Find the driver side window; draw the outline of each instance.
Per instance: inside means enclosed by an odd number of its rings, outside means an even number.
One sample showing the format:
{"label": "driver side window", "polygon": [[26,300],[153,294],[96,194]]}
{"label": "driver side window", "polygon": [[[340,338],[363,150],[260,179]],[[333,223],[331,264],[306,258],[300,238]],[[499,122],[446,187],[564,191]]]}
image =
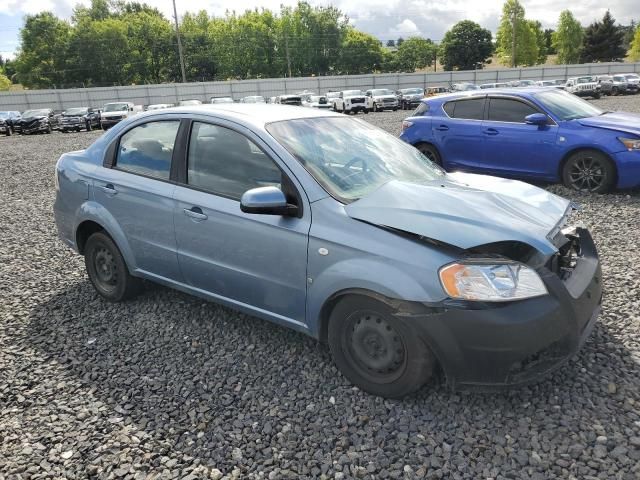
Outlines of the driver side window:
{"label": "driver side window", "polygon": [[256,144],[243,135],[233,130],[220,126],[198,122],[194,122],[191,132],[188,159],[187,184],[224,197],[240,200],[243,193],[250,189],[265,186],[275,186],[281,189],[282,173],[278,167]]}

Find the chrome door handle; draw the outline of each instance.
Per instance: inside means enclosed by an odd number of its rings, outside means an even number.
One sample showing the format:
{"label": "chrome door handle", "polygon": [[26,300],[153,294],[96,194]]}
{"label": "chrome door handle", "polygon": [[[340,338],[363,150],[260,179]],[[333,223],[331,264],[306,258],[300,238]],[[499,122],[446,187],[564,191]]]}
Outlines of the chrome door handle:
{"label": "chrome door handle", "polygon": [[199,220],[205,220],[209,217],[207,215],[203,213],[201,208],[197,207],[193,207],[190,209],[186,209],[188,208],[183,209],[184,214],[194,219]]}
{"label": "chrome door handle", "polygon": [[497,130],[493,128],[489,128],[483,131],[483,133],[487,135],[496,135],[499,133],[498,130]]}
{"label": "chrome door handle", "polygon": [[449,127],[445,125],[441,125],[435,128],[435,129],[439,131],[448,131],[449,129]]}
{"label": "chrome door handle", "polygon": [[112,196],[117,194],[118,192],[115,188],[113,184],[107,184],[101,187],[100,187],[104,193],[105,193]]}

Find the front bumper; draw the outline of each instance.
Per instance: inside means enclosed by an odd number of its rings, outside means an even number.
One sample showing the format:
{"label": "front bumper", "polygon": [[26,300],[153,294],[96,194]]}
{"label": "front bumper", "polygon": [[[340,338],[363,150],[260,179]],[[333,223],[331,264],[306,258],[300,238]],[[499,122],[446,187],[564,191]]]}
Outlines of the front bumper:
{"label": "front bumper", "polygon": [[362,103],[358,103],[356,104],[349,104],[345,105],[345,109],[346,111],[355,112],[367,110],[366,104]]}
{"label": "front bumper", "polygon": [[611,155],[616,164],[617,172],[617,182],[616,187],[621,189],[632,188],[640,186],[640,151],[633,151],[624,150],[624,151],[615,153]]}
{"label": "front bumper", "polygon": [[39,124],[28,126],[28,127],[23,125],[19,130],[20,133],[24,134],[28,134],[40,132],[44,132],[48,131],[49,127],[49,125],[45,123],[43,124]]}
{"label": "front bumper", "polygon": [[87,122],[83,120],[75,120],[77,121],[66,122],[62,122],[59,127],[62,130],[74,130],[79,128],[81,129],[86,127]]}
{"label": "front bumper", "polygon": [[379,109],[383,110],[384,109],[397,109],[398,107],[398,102],[396,101],[390,102],[378,101],[374,101],[375,106]]}
{"label": "front bumper", "polygon": [[411,317],[417,332],[431,348],[441,364],[448,382],[453,388],[502,387],[536,382],[555,369],[561,366],[579,350],[594,327],[600,308],[602,293],[602,277],[600,264],[594,243],[588,231],[580,229],[581,254],[571,276],[565,281],[546,268],[538,270],[550,294],[540,297],[501,304],[472,305],[470,301],[463,305],[452,305],[443,309]]}
{"label": "front bumper", "polygon": [[101,125],[106,127],[110,127],[115,125],[122,121],[124,119],[122,118],[102,118],[101,121]]}

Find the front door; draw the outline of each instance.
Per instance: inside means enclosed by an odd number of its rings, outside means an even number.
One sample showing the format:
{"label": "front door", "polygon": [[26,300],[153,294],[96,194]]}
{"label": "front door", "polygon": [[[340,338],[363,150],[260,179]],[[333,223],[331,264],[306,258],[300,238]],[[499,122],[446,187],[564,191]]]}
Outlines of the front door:
{"label": "front door", "polygon": [[483,123],[483,134],[486,138],[485,153],[485,166],[490,172],[500,174],[504,173],[517,176],[552,177],[556,176],[559,151],[556,141],[558,133],[558,127],[551,119],[548,125],[540,126],[525,123],[525,117],[534,113],[542,113],[534,106],[518,99],[503,97],[489,97],[488,102],[487,118]]}
{"label": "front door", "polygon": [[[174,214],[179,263],[186,282],[196,288],[233,304],[278,317],[285,322],[305,323],[307,248],[311,216],[308,205],[302,205],[303,197],[276,162],[267,153],[267,148],[256,138],[248,139],[249,132],[203,122],[192,122],[186,164],[186,183],[177,186],[174,195],[176,202]],[[240,209],[240,199],[245,190],[270,185],[282,188],[292,202],[300,203],[302,218],[243,213]]]}

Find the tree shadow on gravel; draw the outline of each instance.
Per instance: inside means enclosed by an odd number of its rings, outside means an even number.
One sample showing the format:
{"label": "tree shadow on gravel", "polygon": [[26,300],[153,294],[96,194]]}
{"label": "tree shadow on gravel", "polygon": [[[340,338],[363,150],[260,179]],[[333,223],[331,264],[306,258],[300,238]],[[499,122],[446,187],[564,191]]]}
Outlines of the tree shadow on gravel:
{"label": "tree shadow on gravel", "polygon": [[[76,284],[32,308],[26,341],[49,362],[56,361],[80,387],[69,393],[56,391],[59,403],[68,395],[77,407],[78,398],[97,398],[107,406],[101,410],[106,429],[123,423],[148,434],[170,452],[178,452],[227,472],[236,466],[246,473],[281,468],[305,477],[333,471],[332,462],[353,449],[360,452],[350,463],[366,466],[368,461],[376,463],[373,472],[390,471],[404,465],[438,467],[438,457],[447,457],[446,444],[459,454],[475,452],[476,460],[515,440],[530,449],[560,434],[587,444],[595,442],[594,424],[622,433],[629,420],[630,401],[640,402],[638,367],[631,356],[601,322],[576,359],[540,384],[500,394],[453,393],[439,383],[401,401],[390,401],[368,395],[351,386],[335,369],[326,347],[303,335],[163,287],[153,287],[135,300],[122,304],[109,304],[98,297],[88,281]],[[149,465],[159,464],[161,458],[151,457]],[[61,379],[46,379],[54,387]]]}

